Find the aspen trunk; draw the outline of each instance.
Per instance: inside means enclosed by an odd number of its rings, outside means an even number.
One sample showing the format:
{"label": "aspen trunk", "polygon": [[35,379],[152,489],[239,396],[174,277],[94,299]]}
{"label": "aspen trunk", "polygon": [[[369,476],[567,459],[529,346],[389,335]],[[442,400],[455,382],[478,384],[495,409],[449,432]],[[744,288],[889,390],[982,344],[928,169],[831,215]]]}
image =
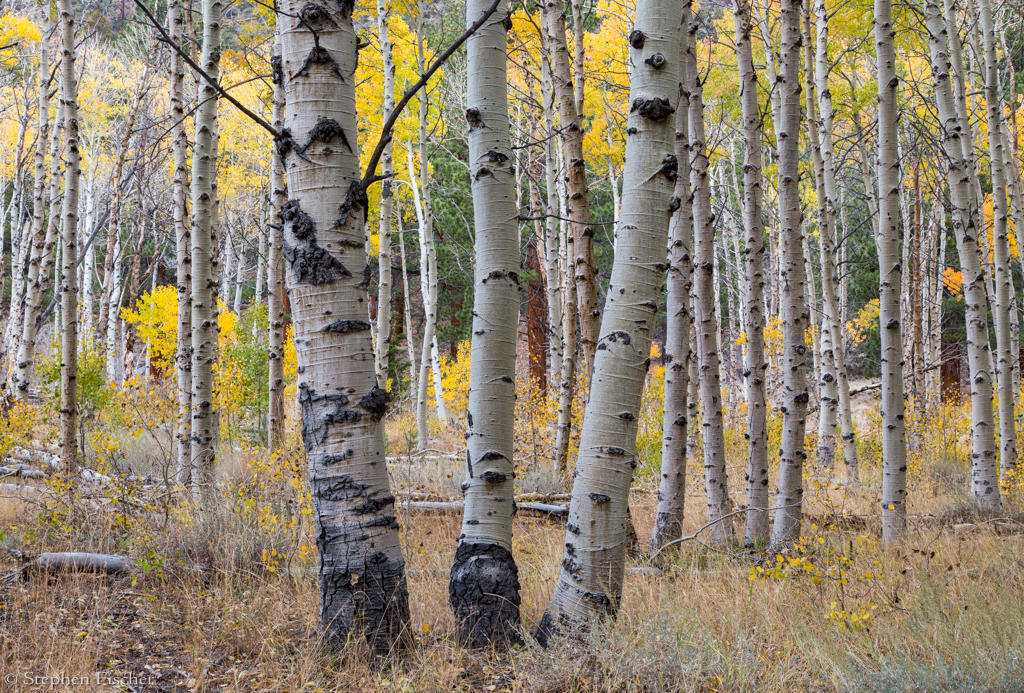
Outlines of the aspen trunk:
{"label": "aspen trunk", "polygon": [[[714,274],[715,242],[705,135],[702,79],[697,70],[695,48],[684,53],[688,62],[686,74],[690,78],[688,108],[689,142],[691,162],[690,178],[693,195],[694,259],[694,328],[696,332],[699,373],[699,390],[701,411],[706,495],[708,506],[708,521],[716,523],[709,529],[711,541],[721,547],[734,539],[732,522],[718,521],[731,511],[726,470],[724,430],[721,396],[720,356],[716,307],[718,303]],[[695,25],[690,30],[691,35],[696,29]]]}
{"label": "aspen trunk", "polygon": [[804,448],[805,416],[809,396],[807,386],[807,351],[805,336],[808,317],[799,188],[799,167],[800,95],[799,68],[801,60],[800,41],[800,0],[781,0],[781,68],[776,89],[780,91],[780,120],[775,127],[779,145],[778,178],[780,221],[780,249],[782,268],[781,316],[783,336],[783,423],[777,503],[772,543],[777,545],[794,541],[799,537],[803,491],[802,484],[803,463],[806,457]]}
{"label": "aspen trunk", "polygon": [[[282,245],[282,210],[287,200],[284,162],[280,153],[275,147],[271,157],[270,182],[270,208],[271,222],[268,228],[267,278],[268,290],[268,447],[272,451],[283,447],[285,426],[284,389],[285,311],[284,307],[285,285]],[[275,40],[275,55],[272,59],[274,86],[272,112],[273,126],[280,131],[284,122],[285,97],[280,52],[280,37]]]}
{"label": "aspen trunk", "polygon": [[[212,240],[216,232],[217,158],[216,141],[218,92],[205,80],[200,88],[195,119],[195,131],[192,164],[191,292],[192,296],[191,333],[192,372],[191,395],[190,451],[192,491],[198,496],[212,493],[213,473],[217,423],[217,413],[213,406],[213,364],[216,358],[217,330],[217,301],[214,256],[216,247]],[[203,31],[200,63],[211,78],[219,79],[221,0],[202,0]]]}
{"label": "aspen trunk", "polygon": [[993,365],[989,342],[986,315],[988,304],[978,240],[978,210],[970,181],[974,174],[969,170],[960,138],[964,135],[956,112],[950,81],[951,66],[946,27],[938,0],[926,0],[925,11],[935,94],[941,128],[943,147],[948,161],[947,174],[953,213],[953,222],[962,272],[966,319],[966,329],[972,416],[972,493],[978,503],[986,507],[998,507],[1000,503],[994,427],[992,380]]}
{"label": "aspen trunk", "polygon": [[[376,331],[375,358],[378,385],[386,391],[387,385],[391,336],[391,297],[392,287],[391,230],[393,199],[393,184],[390,178],[385,178],[381,184],[381,200],[379,212],[379,241],[378,268],[379,274]],[[389,9],[387,0],[376,0],[378,40],[382,54],[383,84],[382,120],[387,120],[395,106],[395,88],[394,84],[395,66],[392,57],[392,48],[388,30],[388,19]],[[392,146],[390,140],[385,147],[381,159],[381,174],[386,176],[393,173]]]}
{"label": "aspen trunk", "polygon": [[286,15],[302,17],[302,22],[281,22],[282,73],[286,102],[284,136],[277,139],[288,171],[289,200],[282,209],[286,279],[295,329],[303,436],[307,451],[320,557],[321,633],[330,646],[340,649],[352,635],[364,635],[378,654],[390,652],[408,626],[408,599],[398,531],[384,457],[382,418],[387,408],[387,394],[376,385],[364,273],[368,263],[364,242],[367,199],[359,174],[354,76],[359,42],[352,24],[351,5],[329,6],[285,0],[281,8]]}
{"label": "aspen trunk", "polygon": [[[462,527],[449,581],[449,598],[457,623],[459,640],[471,647],[500,646],[519,641],[519,574],[512,554],[513,478],[516,355],[519,309],[519,239],[507,102],[506,27],[500,20],[491,19],[467,40],[467,119],[469,130],[469,159],[475,230],[475,283],[468,411],[467,472],[463,487],[465,499]],[[466,24],[470,27],[491,4],[490,0],[472,0],[466,7]],[[505,6],[499,3],[495,16],[505,16]]]}
{"label": "aspen trunk", "polygon": [[[120,270],[115,266],[115,262],[120,260],[120,254],[116,246],[119,240],[122,220],[124,168],[129,147],[135,128],[140,107],[147,90],[144,85],[137,93],[130,108],[119,143],[110,185],[112,190],[110,213],[107,223],[106,248],[104,259],[104,270],[99,317],[99,328],[102,332],[99,346],[105,351],[113,344],[117,315],[110,317],[110,312],[119,301],[117,295],[120,290],[119,280]],[[112,359],[108,359],[107,369],[109,374],[117,371]],[[145,85],[148,79],[148,64],[140,80],[140,84]]]}
{"label": "aspen trunk", "polygon": [[413,334],[411,310],[412,300],[408,278],[407,264],[405,248],[402,210],[399,204],[397,216],[397,235],[399,242],[403,295],[403,315],[406,347],[409,360],[409,369],[412,392],[418,392],[418,373],[415,344]]}
{"label": "aspen trunk", "polygon": [[[423,338],[421,346],[417,396],[417,413],[418,447],[422,450],[428,446],[429,438],[427,423],[428,380],[434,375],[433,368],[436,356],[436,294],[437,286],[435,274],[436,270],[436,258],[433,235],[433,225],[420,194],[421,187],[417,183],[411,148],[408,154],[408,163],[411,183],[418,222],[418,233],[420,249],[420,287],[424,310]],[[437,395],[442,385],[439,377],[434,376],[433,381],[435,392],[435,404],[438,400]],[[422,167],[419,174],[425,185],[427,175]],[[438,408],[437,414],[440,421],[443,412]],[[421,166],[428,166],[427,162],[421,159]],[[443,391],[439,401],[443,407]]]}
{"label": "aspen trunk", "polygon": [[993,248],[995,295],[996,374],[999,418],[999,459],[1003,475],[1017,467],[1015,406],[1017,401],[1013,374],[1015,362],[1019,357],[1012,348],[1010,320],[1015,295],[1010,264],[1008,229],[1006,166],[1004,162],[1003,121],[1003,107],[999,83],[995,33],[990,0],[977,0],[984,53],[984,81],[987,106],[987,123],[993,204]]}
{"label": "aspen trunk", "polygon": [[877,179],[879,216],[876,240],[880,275],[879,297],[880,311],[882,403],[882,544],[891,545],[901,542],[906,530],[906,477],[905,412],[903,372],[903,347],[900,300],[902,270],[899,252],[899,240],[901,171],[897,154],[897,110],[898,80],[896,69],[891,0],[875,0],[875,40],[877,60],[878,109]]}
{"label": "aspen trunk", "polygon": [[[574,256],[574,236],[565,224],[560,224],[560,252],[564,263],[561,271],[563,300],[562,323],[561,327],[563,348],[563,356],[559,378],[558,413],[555,449],[554,474],[556,479],[562,476],[567,468],[569,450],[572,433],[572,408],[575,395],[577,380],[576,362],[577,358],[577,310],[576,283],[572,271],[571,260]],[[565,206],[565,195],[559,195],[559,210]]]}
{"label": "aspen trunk", "polygon": [[[416,199],[414,167],[410,164],[409,169],[414,188],[414,199],[420,224],[420,237],[425,258],[421,257],[421,279],[426,275],[429,289],[421,292],[432,331],[430,339],[424,339],[421,361],[420,389],[425,403],[426,387],[425,369],[428,364],[433,376],[436,416],[443,428],[450,423],[444,400],[443,384],[441,379],[437,338],[438,271],[436,257],[430,166],[427,152],[428,138],[428,92],[423,91],[418,100],[418,147],[420,198]],[[427,10],[422,0],[418,5],[417,30],[417,69],[422,74],[426,69],[425,45],[427,40],[424,23]],[[427,306],[428,295],[430,302],[428,311]]]}
{"label": "aspen trunk", "polygon": [[[835,340],[842,337],[835,325],[838,311],[834,282],[835,268],[835,210],[828,192],[835,193],[834,167],[832,171],[832,191],[826,190],[824,113],[819,116],[815,97],[817,89],[827,92],[827,56],[815,55],[827,49],[820,42],[827,39],[827,24],[823,25],[820,16],[825,13],[824,3],[819,1],[815,7],[818,14],[818,44],[814,41],[811,32],[809,6],[804,15],[805,72],[807,122],[806,126],[812,157],[813,178],[816,190],[822,289],[822,308],[819,321],[819,417],[817,436],[817,465],[831,475],[834,469],[839,398]],[[829,132],[828,144],[831,164],[831,132]],[[824,73],[816,76],[816,68]]]}
{"label": "aspen trunk", "polygon": [[[93,283],[95,272],[95,243],[89,243],[84,255],[83,262],[80,266],[82,279],[80,285],[82,294],[81,317],[83,324],[80,330],[79,339],[83,345],[95,340],[94,311],[95,295],[93,289]],[[84,227],[87,233],[95,226],[95,209],[96,205],[95,176],[93,171],[86,185],[86,191]]]}
{"label": "aspen trunk", "polygon": [[[17,351],[12,377],[13,392],[15,397],[22,400],[26,398],[31,384],[35,342],[35,322],[42,296],[42,285],[43,253],[52,251],[53,238],[44,227],[45,223],[46,161],[49,127],[49,59],[47,35],[50,28],[49,14],[47,10],[43,14],[44,22],[43,37],[40,41],[37,118],[37,136],[33,175],[33,204],[32,229],[30,235],[32,246],[29,265],[26,271],[24,308],[21,321],[11,326],[17,341]],[[26,326],[32,322],[32,329],[26,335]],[[0,249],[3,240],[0,236]]]}
{"label": "aspen trunk", "polygon": [[[266,260],[268,253],[267,243],[268,241],[266,233],[259,233],[257,249],[256,272],[257,272],[254,287],[253,301],[257,303],[264,301],[264,286],[265,280]],[[268,206],[268,210],[267,223],[274,223],[271,217],[272,211]]]}
{"label": "aspen trunk", "polygon": [[828,12],[823,0],[819,0],[817,12],[817,37],[815,66],[825,201],[825,214],[828,224],[822,228],[826,236],[819,235],[822,257],[821,267],[823,296],[831,333],[838,394],[838,409],[845,470],[847,481],[855,482],[858,478],[857,459],[848,374],[846,364],[845,323],[839,276],[839,257],[841,253],[837,233],[837,206],[838,196],[833,131],[834,112],[829,84],[828,29]]}
{"label": "aspen trunk", "polygon": [[656,552],[666,544],[681,537],[685,510],[686,474],[687,400],[690,352],[690,335],[693,319],[690,309],[690,293],[693,282],[693,263],[691,252],[693,241],[693,227],[692,196],[690,188],[690,158],[688,110],[690,96],[689,90],[694,78],[688,71],[695,62],[689,57],[693,50],[689,42],[690,6],[684,5],[680,30],[680,79],[675,106],[675,153],[678,169],[673,198],[679,203],[670,220],[668,233],[667,274],[664,402],[661,470],[654,526],[650,542],[651,551]]}
{"label": "aspen trunk", "polygon": [[[558,383],[562,367],[562,359],[566,357],[564,349],[562,324],[563,308],[563,294],[559,260],[561,247],[558,188],[555,180],[558,175],[555,152],[557,141],[549,138],[544,144],[546,196],[546,212],[544,222],[545,274],[546,280],[548,315],[548,351],[549,383]],[[554,132],[554,93],[548,60],[542,60],[542,106],[545,132]],[[567,357],[573,358],[574,354]]]}
{"label": "aspen trunk", "polygon": [[637,6],[635,27],[629,36],[632,70],[622,214],[616,237],[615,259],[600,332],[604,335],[597,347],[591,387],[581,435],[580,451],[567,524],[564,560],[552,600],[537,631],[542,643],[565,622],[581,622],[596,616],[615,613],[620,603],[629,520],[628,494],[634,466],[637,425],[659,293],[662,285],[668,222],[675,207],[673,189],[677,171],[674,143],[674,103],[678,95],[680,6],[666,0],[641,0]]}
{"label": "aspen trunk", "polygon": [[[187,198],[189,194],[187,139],[185,124],[184,67],[182,58],[172,48],[170,60],[170,99],[172,116],[171,143],[174,171],[172,185],[172,218],[174,231],[176,263],[177,325],[175,371],[177,395],[177,421],[175,455],[177,481],[185,488],[191,487],[191,391],[192,387],[191,350],[192,307],[191,302],[191,229],[188,221]],[[182,46],[184,22],[182,0],[172,0],[168,6],[168,31],[173,41]]]}
{"label": "aspen trunk", "polygon": [[745,314],[746,340],[743,369],[747,406],[748,460],[747,482],[748,510],[746,521],[745,545],[754,545],[767,541],[769,529],[769,494],[765,376],[768,368],[764,338],[765,315],[764,310],[764,262],[765,248],[762,210],[763,196],[761,179],[763,171],[761,152],[762,128],[758,100],[758,84],[750,36],[752,28],[751,6],[749,0],[736,0],[734,16],[744,143],[743,194],[743,223],[746,233],[744,254],[746,279]]}
{"label": "aspen trunk", "polygon": [[541,9],[543,26],[552,67],[552,74],[560,122],[560,138],[565,161],[565,177],[568,200],[568,216],[571,220],[574,253],[569,270],[575,277],[583,365],[587,374],[592,371],[595,351],[599,335],[600,315],[596,286],[596,270],[593,254],[593,234],[583,147],[583,134],[580,115],[576,107],[576,100],[566,39],[563,3],[552,0],[544,0]]}
{"label": "aspen trunk", "polygon": [[120,384],[123,376],[123,362],[119,355],[123,346],[118,338],[118,308],[123,290],[122,273],[122,263],[123,255],[121,238],[119,234],[114,237],[114,247],[113,258],[109,275],[110,282],[109,286],[110,292],[106,305],[104,331],[104,341],[103,345],[106,358],[105,368],[108,381],[113,384]]}
{"label": "aspen trunk", "polygon": [[[235,269],[234,278],[232,311],[240,317],[242,309],[242,301],[244,286],[245,259],[244,248],[239,242],[238,244],[236,256],[237,263]],[[240,227],[239,233],[243,232]]]}
{"label": "aspen trunk", "polygon": [[64,130],[66,141],[62,239],[61,303],[62,313],[61,357],[61,400],[60,404],[61,454],[66,473],[74,473],[77,468],[77,360],[77,304],[78,300],[77,273],[77,237],[80,167],[77,85],[75,74],[76,53],[74,23],[71,0],[58,0],[57,8],[61,27],[61,98],[65,125]]}

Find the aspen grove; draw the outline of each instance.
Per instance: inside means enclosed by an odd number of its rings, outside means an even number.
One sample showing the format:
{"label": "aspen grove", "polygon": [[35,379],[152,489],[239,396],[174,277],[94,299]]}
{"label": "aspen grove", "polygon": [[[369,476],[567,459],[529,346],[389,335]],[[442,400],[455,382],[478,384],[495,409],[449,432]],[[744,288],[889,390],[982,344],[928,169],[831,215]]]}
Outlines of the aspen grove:
{"label": "aspen grove", "polygon": [[1024,8],[1006,0],[8,0],[0,3],[0,673],[13,690],[71,689],[83,674],[96,690],[721,691],[744,690],[1020,690],[1024,675],[1024,414],[1022,403],[1024,260],[1016,230],[1024,215]]}

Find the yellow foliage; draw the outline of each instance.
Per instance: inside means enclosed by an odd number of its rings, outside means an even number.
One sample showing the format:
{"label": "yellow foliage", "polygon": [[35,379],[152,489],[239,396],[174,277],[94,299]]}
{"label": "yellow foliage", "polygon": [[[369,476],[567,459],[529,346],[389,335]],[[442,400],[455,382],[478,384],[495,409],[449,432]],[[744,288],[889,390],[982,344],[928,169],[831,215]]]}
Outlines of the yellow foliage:
{"label": "yellow foliage", "polygon": [[177,330],[178,300],[176,287],[169,285],[163,285],[156,288],[153,292],[144,294],[138,299],[134,310],[127,308],[121,308],[121,318],[130,324],[135,325],[139,337],[149,344],[151,364],[158,373],[169,374],[173,372],[172,366],[177,348]]}
{"label": "yellow foliage", "polygon": [[42,35],[39,26],[27,18],[7,11],[0,16],[0,68],[13,69],[21,63],[31,63],[29,57],[35,50],[34,44],[38,44]]}
{"label": "yellow foliage", "polygon": [[943,273],[943,279],[946,290],[955,297],[961,295],[963,284],[963,278],[961,272],[950,267],[946,267]]}
{"label": "yellow foliage", "polygon": [[880,313],[880,306],[879,299],[873,299],[864,305],[853,320],[847,322],[846,328],[850,347],[854,347],[860,344],[864,339],[871,328],[877,325]]}
{"label": "yellow foliage", "polygon": [[0,417],[0,458],[7,456],[14,448],[24,446],[31,440],[32,433],[40,423],[39,410],[35,407],[25,403],[16,403]]}

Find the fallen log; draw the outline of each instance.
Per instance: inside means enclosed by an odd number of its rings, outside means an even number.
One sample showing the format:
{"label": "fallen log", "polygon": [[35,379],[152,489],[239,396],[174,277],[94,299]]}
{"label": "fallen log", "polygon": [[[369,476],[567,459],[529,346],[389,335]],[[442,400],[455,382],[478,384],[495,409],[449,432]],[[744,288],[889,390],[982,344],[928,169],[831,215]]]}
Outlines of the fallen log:
{"label": "fallen log", "polygon": [[[464,506],[463,501],[406,501],[397,503],[397,507],[411,511],[427,513],[446,514],[455,514],[462,513]],[[531,502],[517,503],[517,511],[522,513],[561,518],[565,517],[568,512],[568,506]]]}
{"label": "fallen log", "polygon": [[127,556],[78,552],[54,552],[40,554],[27,564],[24,569],[45,572],[81,572],[111,574],[127,574],[133,572],[137,566],[137,562]]}
{"label": "fallen log", "polygon": [[44,478],[49,477],[48,473],[41,470],[35,469],[23,464],[13,464],[11,465],[0,466],[0,477]]}

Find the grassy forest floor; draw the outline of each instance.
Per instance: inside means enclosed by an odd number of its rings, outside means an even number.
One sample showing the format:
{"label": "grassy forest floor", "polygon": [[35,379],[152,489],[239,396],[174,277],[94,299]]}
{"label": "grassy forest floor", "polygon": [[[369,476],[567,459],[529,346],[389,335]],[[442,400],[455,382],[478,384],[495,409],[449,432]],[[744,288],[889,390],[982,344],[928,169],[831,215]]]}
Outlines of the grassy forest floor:
{"label": "grassy forest floor", "polygon": [[[455,645],[446,585],[460,524],[459,516],[416,513],[399,503],[412,613],[410,647],[388,662],[370,660],[356,647],[338,656],[322,652],[315,635],[318,595],[309,503],[299,445],[271,457],[259,450],[226,445],[219,461],[221,484],[214,510],[202,513],[128,472],[160,475],[171,437],[161,426],[98,425],[87,437],[86,464],[106,476],[70,489],[61,477],[1,479],[0,498],[0,579],[0,677],[6,690],[83,690],[70,677],[85,676],[90,690],[590,691],[895,690],[1011,691],[1024,689],[1024,528],[1021,485],[1011,482],[1003,512],[983,516],[969,504],[964,408],[952,406],[911,427],[920,437],[910,453],[910,532],[902,549],[880,548],[878,440],[861,435],[862,485],[855,488],[810,469],[807,476],[803,541],[776,558],[749,551],[722,552],[692,540],[668,552],[660,570],[645,556],[630,559],[619,619],[598,625],[581,641],[559,641],[548,651],[530,643],[507,654],[469,652]],[[537,624],[557,579],[564,529],[559,519],[519,515],[515,541],[526,627]],[[440,433],[430,453],[415,456],[406,444],[392,445],[392,482],[400,498],[457,499],[460,470],[459,432]],[[44,574],[22,567],[16,552],[29,556],[46,551],[85,551],[129,555],[135,567],[130,575]],[[44,466],[51,431],[39,409],[16,408],[2,424],[4,452]],[[642,466],[630,501],[641,546],[646,546],[655,505],[654,472]],[[701,464],[690,460],[686,531],[700,528],[706,515]],[[745,461],[742,437],[735,421],[729,436],[729,470],[735,503],[741,503]],[[520,469],[521,491],[551,491],[549,473],[543,468]],[[389,440],[408,441],[412,415],[399,409],[389,420]],[[860,405],[861,430],[871,430],[872,401]]]}

